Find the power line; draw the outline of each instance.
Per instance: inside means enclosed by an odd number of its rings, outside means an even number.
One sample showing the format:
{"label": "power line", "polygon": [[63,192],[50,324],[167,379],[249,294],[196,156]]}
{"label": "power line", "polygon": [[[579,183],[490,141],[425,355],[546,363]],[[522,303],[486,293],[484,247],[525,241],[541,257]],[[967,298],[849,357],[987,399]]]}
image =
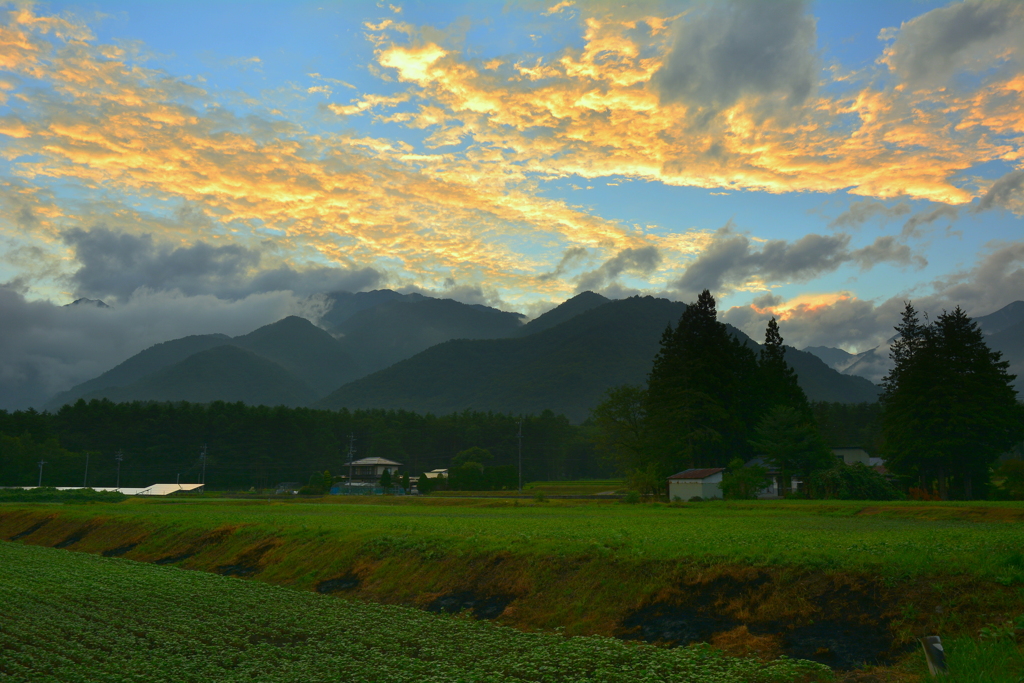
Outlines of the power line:
{"label": "power line", "polygon": [[522,490],[522,419],[520,419],[518,425],[518,459],[519,481],[519,487],[518,489],[521,494]]}
{"label": "power line", "polygon": [[204,442],[201,452],[202,469],[201,482],[204,488],[206,482],[205,477],[207,458],[207,446]]}

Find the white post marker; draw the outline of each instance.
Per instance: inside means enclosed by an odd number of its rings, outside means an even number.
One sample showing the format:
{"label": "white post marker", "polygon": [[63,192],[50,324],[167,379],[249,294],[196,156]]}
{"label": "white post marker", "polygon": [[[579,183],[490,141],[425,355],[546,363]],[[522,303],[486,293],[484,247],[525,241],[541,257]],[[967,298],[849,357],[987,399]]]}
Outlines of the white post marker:
{"label": "white post marker", "polygon": [[944,676],[948,674],[948,671],[945,660],[945,653],[939,636],[929,636],[921,640],[923,646],[930,675],[935,676]]}

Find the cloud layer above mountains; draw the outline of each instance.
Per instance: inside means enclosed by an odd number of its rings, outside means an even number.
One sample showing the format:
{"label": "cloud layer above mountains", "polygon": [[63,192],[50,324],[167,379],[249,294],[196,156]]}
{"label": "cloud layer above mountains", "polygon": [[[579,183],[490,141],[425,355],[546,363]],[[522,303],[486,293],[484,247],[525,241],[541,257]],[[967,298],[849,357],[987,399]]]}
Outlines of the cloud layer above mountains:
{"label": "cloud layer above mountains", "polygon": [[[32,366],[34,320],[61,339],[64,322],[93,319],[56,306],[83,295],[116,304],[105,320],[128,321],[146,306],[165,306],[183,335],[208,318],[250,329],[319,292],[390,287],[536,314],[579,291],[594,289],[612,297],[646,292],[689,301],[704,287],[713,289],[730,319],[750,331],[770,315],[782,317],[788,340],[860,348],[886,335],[904,298],[983,314],[1024,296],[1020,273],[1024,210],[1024,5],[1014,0],[960,0],[937,6],[913,3],[886,10],[900,25],[886,25],[869,2],[852,14],[840,3],[722,1],[609,3],[568,1],[492,7],[468,6],[459,18],[416,5],[294,5],[303,18],[289,45],[284,6],[253,11],[281,14],[244,42],[266,53],[214,54],[230,41],[197,48],[192,23],[229,27],[233,10],[215,3],[168,12],[157,33],[129,19],[160,7],[132,7],[117,21],[84,10],[20,4],[0,7],[0,292],[29,328],[5,332],[9,386],[58,385],[92,362],[56,348]],[[289,57],[344,8],[348,22],[335,27],[316,69]],[[125,353],[142,339],[126,331],[95,345]],[[172,58],[145,40],[183,46]]]}

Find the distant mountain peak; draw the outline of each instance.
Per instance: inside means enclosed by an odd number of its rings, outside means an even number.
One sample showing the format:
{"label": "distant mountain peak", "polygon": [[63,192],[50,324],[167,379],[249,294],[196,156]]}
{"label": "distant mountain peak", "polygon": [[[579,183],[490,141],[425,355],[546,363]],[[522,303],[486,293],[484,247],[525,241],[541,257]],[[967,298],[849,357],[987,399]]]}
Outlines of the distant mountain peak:
{"label": "distant mountain peak", "polygon": [[97,308],[108,309],[112,308],[103,301],[86,298],[80,298],[68,304],[64,305],[64,307],[77,306],[92,306]]}

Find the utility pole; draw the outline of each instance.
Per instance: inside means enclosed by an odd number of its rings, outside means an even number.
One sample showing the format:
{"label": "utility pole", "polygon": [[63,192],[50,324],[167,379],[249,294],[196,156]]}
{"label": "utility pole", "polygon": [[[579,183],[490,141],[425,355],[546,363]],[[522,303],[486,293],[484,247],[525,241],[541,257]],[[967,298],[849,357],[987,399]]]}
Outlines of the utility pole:
{"label": "utility pole", "polygon": [[39,469],[39,477],[37,487],[41,487],[42,474],[43,466],[48,462],[41,459],[38,463]]}
{"label": "utility pole", "polygon": [[180,473],[177,473],[176,476],[176,486],[177,484],[180,488]]}
{"label": "utility pole", "polygon": [[354,433],[350,433],[348,455],[349,476],[347,484],[350,494],[351,492],[351,488],[353,472],[353,465],[355,450],[354,444],[355,440]]}
{"label": "utility pole", "polygon": [[201,482],[204,488],[205,493],[205,475],[207,459],[207,445],[204,443],[202,447],[201,456],[202,465],[202,469]]}
{"label": "utility pole", "polygon": [[121,463],[124,458],[123,452],[120,449],[115,455],[115,459],[117,462],[117,484],[116,488],[120,490],[120,473]]}
{"label": "utility pole", "polygon": [[522,419],[520,419],[518,425],[518,435],[517,433],[519,448],[518,466],[519,472],[519,492],[522,493],[522,423]]}
{"label": "utility pole", "polygon": [[85,472],[83,480],[83,488],[87,488],[87,480],[88,474],[89,458],[90,456],[89,451],[86,451],[85,456],[86,454]]}

